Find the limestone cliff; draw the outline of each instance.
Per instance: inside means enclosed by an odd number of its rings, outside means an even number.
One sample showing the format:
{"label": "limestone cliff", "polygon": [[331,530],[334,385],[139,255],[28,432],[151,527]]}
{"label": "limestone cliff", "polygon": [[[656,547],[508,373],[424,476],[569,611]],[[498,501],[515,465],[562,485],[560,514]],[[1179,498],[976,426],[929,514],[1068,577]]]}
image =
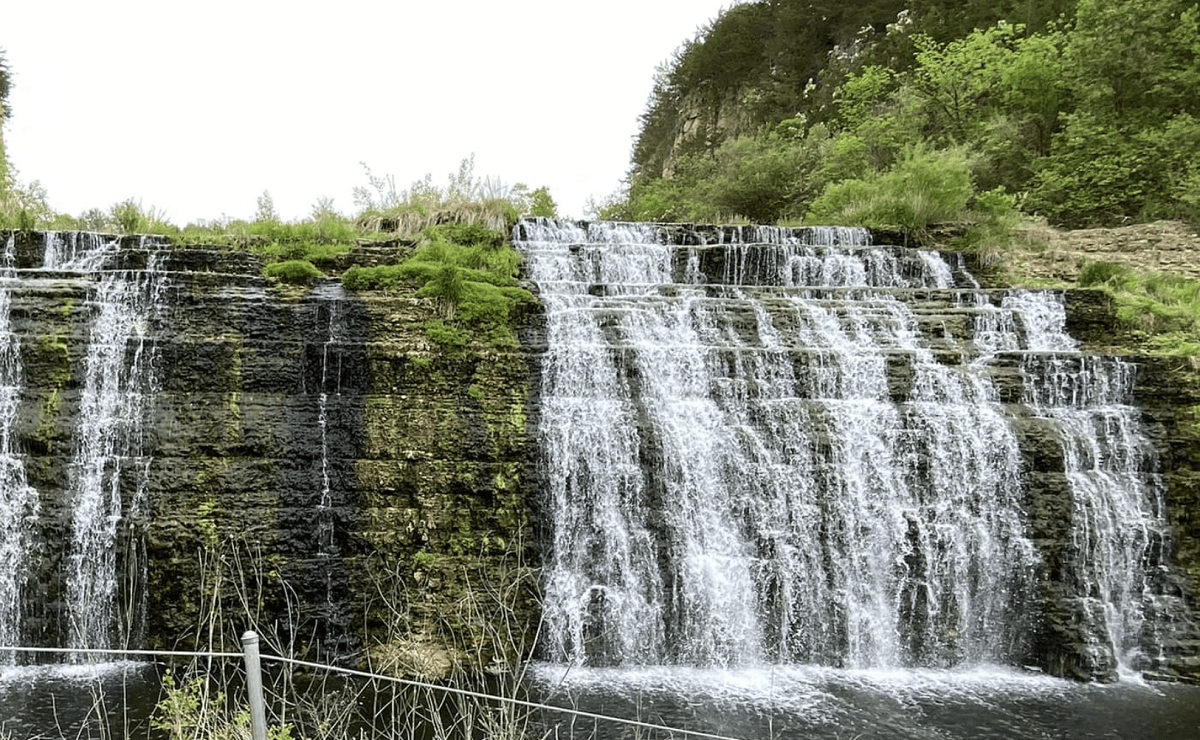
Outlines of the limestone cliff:
{"label": "limestone cliff", "polygon": [[[310,290],[267,284],[258,258],[242,252],[173,246],[124,237],[97,271],[47,269],[47,235],[17,233],[10,271],[10,317],[24,372],[13,433],[41,502],[22,637],[35,644],[65,644],[70,491],[78,426],[93,345],[100,273],[157,274],[161,278],[139,351],[153,357],[152,402],[137,445],[115,482],[124,506],[117,567],[122,635],[153,647],[231,649],[249,626],[265,634],[268,649],[345,660],[360,656],[374,667],[407,674],[444,675],[458,665],[504,663],[532,651],[538,588],[536,427],[538,362],[545,345],[539,312],[530,308],[516,319],[524,348],[505,351],[481,342],[458,348],[431,341],[424,324],[440,316],[434,302],[403,293],[347,290],[330,278]],[[1200,385],[1190,362],[1134,356],[1143,421],[1159,455],[1172,534],[1150,600],[1162,627],[1145,668],[1161,677],[1200,680],[1200,635],[1196,597],[1200,590]],[[1049,554],[1063,534],[1062,460],[1036,422],[1018,424],[1031,481],[1030,521]],[[1106,669],[1077,663],[1073,618],[1047,590],[1036,608],[1048,619],[1032,644],[1059,673],[1086,676]],[[921,327],[935,352],[950,358],[969,328],[953,291],[921,291]],[[1102,293],[1074,290],[1067,295],[1070,330],[1085,347],[1109,347],[1113,313]],[[995,374],[1006,404],[1020,394],[1017,368],[998,363]],[[892,396],[902,398],[912,383],[901,357],[889,369]],[[693,268],[717,274],[725,269],[717,249],[701,255]]]}
{"label": "limestone cliff", "polygon": [[[143,245],[129,237],[102,268],[143,272],[153,260],[162,285],[144,351],[154,355],[154,396],[142,443],[147,470],[123,469],[119,483],[125,518],[119,573],[124,637],[163,648],[234,648],[242,631],[252,627],[264,635],[269,649],[343,660],[360,653],[385,670],[441,676],[460,663],[511,659],[526,650],[535,558],[529,533],[529,369],[521,352],[499,352],[483,345],[447,349],[428,340],[423,323],[437,316],[433,302],[401,294],[347,293],[335,279],[308,290],[266,284],[260,259],[242,252]],[[17,436],[29,455],[30,481],[42,497],[40,564],[26,601],[42,605],[26,620],[29,637],[41,645],[62,642],[54,634],[68,630],[62,595],[72,450],[95,313],[95,277],[45,270],[46,234],[16,234],[18,289],[12,292],[12,314],[25,372]]]}

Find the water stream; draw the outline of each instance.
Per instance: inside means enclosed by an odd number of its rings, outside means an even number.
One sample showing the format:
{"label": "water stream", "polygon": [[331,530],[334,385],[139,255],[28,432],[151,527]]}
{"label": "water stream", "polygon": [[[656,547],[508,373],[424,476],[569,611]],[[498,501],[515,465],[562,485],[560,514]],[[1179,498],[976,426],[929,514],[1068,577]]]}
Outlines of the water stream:
{"label": "water stream", "polygon": [[139,584],[145,582],[139,537],[135,530],[144,515],[150,458],[143,448],[143,427],[156,392],[154,320],[161,307],[165,280],[158,268],[157,240],[143,237],[138,249],[146,251],[147,264],[141,269],[125,269],[104,264],[120,250],[119,240],[92,234],[74,234],[67,243],[48,233],[43,269],[76,272],[96,276],[88,295],[91,317],[68,484],[72,515],[67,556],[66,593],[67,646],[73,648],[125,647],[135,640],[143,618]]}
{"label": "water stream", "polygon": [[[0,600],[0,645],[19,645],[22,641],[22,601],[36,549],[40,503],[36,489],[29,485],[23,456],[16,443],[14,427],[24,381],[19,342],[10,322],[11,288],[15,280],[14,238],[10,235],[5,241],[0,261],[0,524]],[[9,664],[15,662],[15,655],[0,655],[0,663]]]}
{"label": "water stream", "polygon": [[[549,524],[545,548],[542,688],[550,693],[576,686],[572,701],[626,704],[654,695],[663,706],[686,707],[696,693],[729,692],[762,713],[797,696],[811,699],[799,723],[823,738],[817,711],[834,711],[831,696],[864,691],[899,706],[907,683],[938,687],[914,702],[927,706],[939,692],[1016,697],[1036,695],[1058,679],[1024,676],[1023,666],[1070,672],[1041,654],[1054,618],[1071,624],[1082,644],[1062,648],[1098,676],[1112,676],[1140,650],[1148,564],[1165,562],[1162,493],[1154,458],[1132,404],[1132,366],[1119,360],[1084,356],[1065,331],[1061,294],[1017,291],[999,299],[939,253],[870,245],[864,230],[742,228],[691,230],[665,226],[528,220],[513,231],[547,312],[538,439]],[[1030,488],[1023,449],[1030,425],[1041,424],[1062,449],[1061,493]],[[1071,502],[1063,553],[1042,550],[1026,499],[1054,494]],[[1016,400],[1002,393],[998,372],[1015,363],[1022,385]],[[887,719],[861,720],[855,731],[880,736]],[[1044,583],[1052,578],[1058,601],[1048,600]],[[895,737],[927,737],[912,727]],[[679,680],[705,687],[673,690]]]}

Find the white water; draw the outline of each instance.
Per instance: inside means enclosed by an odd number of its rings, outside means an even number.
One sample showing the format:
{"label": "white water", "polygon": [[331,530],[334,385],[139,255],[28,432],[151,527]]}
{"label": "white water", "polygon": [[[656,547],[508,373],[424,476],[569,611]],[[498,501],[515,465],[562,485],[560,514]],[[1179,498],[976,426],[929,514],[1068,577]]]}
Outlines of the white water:
{"label": "white water", "polygon": [[1151,552],[1170,539],[1164,517],[1163,486],[1155,455],[1141,427],[1139,410],[1132,404],[1135,366],[1118,358],[1083,356],[1065,329],[1066,313],[1061,293],[1017,291],[1005,298],[1000,309],[1011,311],[1024,329],[1023,348],[1056,354],[1027,356],[1022,365],[1026,380],[1024,401],[1034,414],[1054,421],[1059,431],[1072,498],[1069,581],[1077,585],[1079,611],[1092,639],[1094,654],[1101,662],[1110,651],[1120,660],[1137,650],[1143,622],[1143,602],[1151,598],[1145,565],[1167,561],[1164,552]]}
{"label": "white water", "polygon": [[[748,666],[777,661],[861,667],[962,664],[1006,660],[1019,636],[1013,611],[1022,609],[1036,557],[1020,514],[1020,452],[984,368],[971,364],[943,365],[923,343],[914,313],[884,288],[949,288],[953,272],[935,253],[907,252],[847,243],[866,232],[758,230],[749,239],[773,241],[762,249],[735,239],[725,248],[723,286],[672,283],[673,259],[686,259],[688,280],[701,279],[699,250],[667,246],[653,225],[524,222],[516,232],[547,311],[548,346],[543,365],[541,447],[552,527],[544,575],[545,655],[555,662],[594,665]],[[899,361],[912,368],[907,399],[892,399],[887,364]]]}
{"label": "white water", "polygon": [[[140,568],[139,543],[132,530],[144,514],[150,458],[143,449],[143,427],[157,389],[152,331],[156,313],[161,309],[165,278],[155,267],[159,256],[151,251],[145,270],[101,270],[105,261],[119,248],[119,241],[97,235],[73,234],[67,242],[50,233],[43,268],[99,275],[87,298],[92,314],[76,430],[73,434],[68,489],[73,512],[66,570],[67,647],[82,648],[124,647],[140,618],[140,598],[124,584],[145,579],[143,574],[118,572],[119,562],[132,569]],[[154,245],[143,237],[143,249]],[[129,603],[117,603],[123,595]]]}
{"label": "white water", "polygon": [[335,609],[335,573],[331,563],[341,555],[335,536],[333,501],[330,473],[329,424],[330,389],[333,390],[335,410],[342,394],[342,355],[338,346],[345,341],[345,329],[342,317],[342,301],[346,297],[338,290],[329,300],[317,305],[318,324],[322,306],[326,308],[328,328],[326,341],[322,345],[320,386],[318,396],[318,422],[320,433],[321,457],[320,461],[321,489],[317,509],[317,557],[321,560],[325,585],[325,609],[327,614],[333,614]]}
{"label": "white water", "polygon": [[[12,328],[10,318],[11,287],[15,279],[14,238],[10,235],[5,241],[3,253],[0,257],[0,524],[0,646],[21,645],[22,592],[29,577],[29,565],[34,557],[34,546],[40,512],[38,493],[28,482],[23,458],[15,442],[13,427],[24,381],[19,342]],[[15,660],[15,655],[0,655],[0,662],[11,665]]]}

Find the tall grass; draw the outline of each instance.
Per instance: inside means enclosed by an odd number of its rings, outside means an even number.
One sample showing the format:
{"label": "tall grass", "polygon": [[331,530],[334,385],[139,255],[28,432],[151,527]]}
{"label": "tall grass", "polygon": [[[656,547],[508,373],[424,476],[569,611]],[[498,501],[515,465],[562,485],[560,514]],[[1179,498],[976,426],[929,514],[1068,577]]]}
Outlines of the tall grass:
{"label": "tall grass", "polygon": [[1117,318],[1126,329],[1151,352],[1176,356],[1200,357],[1200,280],[1166,273],[1140,272],[1123,265],[1097,261],[1084,264],[1076,281],[1080,287],[1092,287],[1102,289],[1114,299]]}
{"label": "tall grass", "polygon": [[886,172],[863,179],[842,180],[829,185],[813,203],[806,218],[809,223],[829,223],[897,227],[914,236],[920,236],[930,224],[961,219],[973,193],[969,161],[963,149],[934,151],[920,146],[909,149],[897,163]]}
{"label": "tall grass", "polygon": [[397,234],[403,236],[415,235],[430,227],[445,224],[477,224],[493,230],[506,231],[522,213],[527,212],[532,206],[531,193],[523,185],[509,187],[496,177],[475,177],[473,155],[462,160],[458,171],[451,174],[445,186],[435,186],[431,174],[415,182],[408,189],[397,190],[393,176],[377,176],[364,164],[370,187],[355,188],[354,202],[362,210],[356,222],[363,230]]}

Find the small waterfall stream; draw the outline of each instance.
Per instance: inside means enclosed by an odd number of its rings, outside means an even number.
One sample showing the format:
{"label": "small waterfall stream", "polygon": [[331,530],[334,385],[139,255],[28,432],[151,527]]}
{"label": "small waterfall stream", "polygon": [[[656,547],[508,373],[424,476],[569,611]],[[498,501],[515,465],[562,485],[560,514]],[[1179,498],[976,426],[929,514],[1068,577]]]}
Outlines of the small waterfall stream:
{"label": "small waterfall stream", "polygon": [[138,584],[145,582],[139,537],[135,531],[145,513],[150,457],[143,451],[143,427],[156,393],[155,348],[152,337],[154,319],[161,306],[166,281],[157,268],[159,241],[144,236],[137,247],[147,253],[144,269],[126,269],[105,264],[120,251],[119,240],[92,234],[72,234],[69,242],[48,233],[42,269],[99,274],[89,293],[92,314],[68,482],[72,514],[66,569],[67,646],[77,649],[127,646],[143,622]]}
{"label": "small waterfall stream", "polygon": [[[1129,365],[1083,357],[1063,330],[1061,298],[1049,293],[1011,293],[997,307],[966,271],[934,252],[871,246],[864,230],[728,227],[676,235],[666,226],[528,220],[513,231],[546,307],[547,345],[543,365],[539,440],[550,522],[545,565],[545,656],[554,663],[599,666],[816,664],[850,668],[943,667],[1029,662],[1047,608],[1039,583],[1052,568],[1033,540],[1019,431],[994,379],[998,357],[1018,356],[1026,386],[1022,414],[1049,421],[1060,436],[1074,508],[1062,588],[1086,639],[1117,656],[1137,645],[1144,549],[1165,530],[1151,452],[1131,416]],[[946,323],[956,312],[974,317],[965,332]]]}
{"label": "small waterfall stream", "polygon": [[[17,645],[21,643],[22,605],[23,595],[33,559],[40,508],[38,493],[28,482],[24,460],[17,447],[13,427],[24,381],[18,340],[12,329],[10,318],[10,286],[14,280],[14,238],[10,235],[5,241],[0,261],[0,521],[3,525],[0,529],[0,645]],[[10,654],[0,657],[4,663],[12,663],[16,657]]]}
{"label": "small waterfall stream", "polygon": [[357,429],[354,410],[361,391],[352,378],[353,368],[362,359],[355,356],[354,327],[357,321],[351,299],[337,282],[328,282],[316,287],[310,296],[311,339],[306,338],[305,368],[302,391],[315,401],[317,446],[315,453],[298,448],[297,455],[313,454],[316,480],[309,507],[311,531],[307,535],[305,559],[311,559],[311,576],[299,578],[297,583],[311,583],[302,594],[312,610],[316,621],[313,634],[319,642],[318,649],[331,658],[344,659],[352,654],[357,643],[349,599],[344,547],[352,503],[353,482],[347,481],[355,454],[352,449]]}

